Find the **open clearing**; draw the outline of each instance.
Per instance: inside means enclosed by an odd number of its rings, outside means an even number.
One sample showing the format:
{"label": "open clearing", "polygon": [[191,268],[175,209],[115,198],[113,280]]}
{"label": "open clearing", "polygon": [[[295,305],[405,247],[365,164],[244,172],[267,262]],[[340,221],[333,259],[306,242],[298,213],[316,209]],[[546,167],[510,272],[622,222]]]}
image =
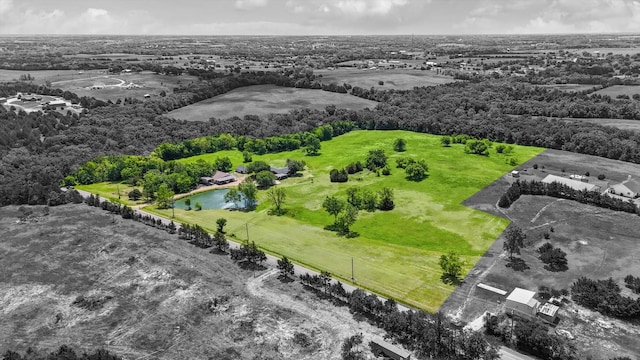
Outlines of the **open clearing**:
{"label": "open clearing", "polygon": [[106,101],[110,100],[114,102],[125,97],[136,98],[142,100],[146,94],[159,95],[162,90],[170,94],[175,87],[193,82],[199,82],[198,78],[194,76],[184,75],[179,76],[161,75],[148,71],[137,73],[110,74],[105,70],[89,70],[85,71],[69,70],[52,70],[32,71],[0,70],[0,81],[10,81],[18,79],[22,75],[28,74],[36,79],[32,83],[41,84],[50,81],[52,87],[75,93],[80,97],[85,96]]}
{"label": "open clearing", "polygon": [[246,115],[265,115],[273,113],[287,113],[291,110],[305,108],[323,110],[329,105],[334,105],[338,108],[343,108],[355,110],[360,110],[366,108],[374,108],[378,103],[347,94],[342,94],[320,90],[279,87],[275,85],[256,85],[239,88],[218,96],[169,112],[166,116],[178,119],[192,121],[207,121],[211,118],[229,118],[235,116],[242,118]]}
{"label": "open clearing", "polygon": [[[340,347],[344,337],[364,333],[365,342],[382,337],[383,331],[363,322],[355,322],[346,307],[336,307],[303,290],[301,283],[280,283],[272,270],[256,273],[241,269],[226,256],[213,255],[164,232],[133,221],[118,218],[112,224],[112,216],[102,210],[79,204],[50,208],[50,215],[41,217],[38,222],[16,223],[20,212],[13,206],[0,208],[0,229],[4,237],[0,245],[0,354],[10,350],[23,352],[30,347],[52,351],[65,343],[81,351],[104,348],[130,359],[154,358],[158,359],[340,359]],[[91,310],[71,304],[79,297],[104,300],[101,307]],[[294,341],[296,333],[304,334],[309,339],[305,347]],[[36,207],[34,212],[39,213],[43,207]]]}
{"label": "open clearing", "polygon": [[[367,89],[372,87],[382,89],[410,90],[415,87],[432,86],[453,82],[453,78],[449,76],[438,75],[435,71],[409,70],[380,70],[348,69],[338,68],[334,70],[320,70],[314,71],[314,74],[323,76],[319,80],[326,84],[334,82],[340,85],[345,83]],[[379,85],[379,81],[383,81],[384,85]]]}
{"label": "open clearing", "polygon": [[[286,179],[281,185],[287,193],[286,209],[289,215],[280,217],[267,215],[270,204],[262,190],[259,194],[260,205],[256,211],[248,212],[217,210],[189,211],[174,209],[177,221],[198,224],[211,231],[215,231],[215,219],[223,217],[228,220],[227,233],[241,241],[246,240],[248,231],[249,239],[270,253],[286,256],[313,269],[330,271],[334,276],[347,281],[351,280],[351,263],[353,258],[356,284],[415,307],[435,312],[454,288],[441,282],[441,268],[436,264],[441,255],[451,250],[459,252],[467,262],[465,272],[476,262],[504,229],[508,222],[504,219],[460,205],[463,201],[513,168],[506,163],[507,156],[495,154],[495,150],[487,157],[465,154],[461,144],[446,148],[441,146],[439,136],[401,131],[354,131],[322,144],[321,156],[312,157],[304,156],[302,150],[254,157],[253,161],[262,160],[276,166],[282,166],[287,158],[306,160],[308,168],[301,177]],[[350,240],[322,228],[333,222],[333,217],[323,210],[321,204],[325,197],[334,195],[346,200],[346,189],[354,186],[368,189],[375,192],[386,186],[394,189],[396,208],[389,212],[361,212],[353,228],[362,236]],[[328,173],[333,168],[341,168],[354,161],[364,161],[368,150],[384,148],[393,171],[390,176],[378,176],[368,171],[352,176],[348,183],[330,183]],[[406,181],[403,170],[395,168],[395,158],[409,156],[426,160],[429,166],[429,177],[421,182]],[[226,151],[179,160],[185,163],[202,159],[213,161],[216,157],[229,156],[234,165],[242,164],[242,154],[237,151]],[[522,162],[540,153],[539,148],[515,146],[512,156]],[[407,153],[392,152],[393,139],[402,137],[407,143]],[[144,209],[166,217],[171,217],[171,210],[158,210],[148,207]]]}
{"label": "open clearing", "polygon": [[609,118],[565,118],[564,120],[567,122],[572,122],[576,121],[581,122],[586,122],[606,126],[614,127],[623,130],[628,130],[636,132],[640,132],[640,120],[615,119]]}
{"label": "open clearing", "polygon": [[555,89],[566,92],[573,92],[592,91],[596,91],[602,87],[599,85],[572,84],[553,84],[551,85],[539,85],[540,87],[548,89]]}
{"label": "open clearing", "polygon": [[614,99],[620,95],[626,95],[631,97],[635,94],[640,94],[640,86],[626,85],[612,85],[614,86],[607,87],[594,92],[594,94],[607,95]]}
{"label": "open clearing", "polygon": [[[637,297],[624,287],[623,279],[627,274],[640,274],[640,237],[640,219],[637,215],[618,212],[566,200],[541,196],[524,196],[507,209],[498,209],[495,204],[514,178],[504,176],[466,201],[465,204],[508,218],[527,233],[526,245],[520,256],[529,268],[522,271],[515,271],[506,266],[509,258],[502,251],[503,240],[496,241],[471,271],[464,284],[456,290],[444,304],[442,310],[468,322],[473,320],[487,311],[499,312],[506,298],[476,287],[481,282],[510,292],[515,286],[537,291],[542,285],[558,289],[569,289],[572,283],[582,275],[594,279],[604,279],[612,277],[618,282],[625,296]],[[582,358],[609,358],[619,355],[635,356],[640,353],[640,328],[629,323],[606,317],[570,303],[563,306],[560,311],[561,320],[557,328],[566,330],[574,336]],[[629,177],[640,178],[640,169],[638,165],[592,156],[553,150],[547,150],[519,167],[522,180],[541,179],[548,174],[562,175],[591,173],[590,182],[603,186],[620,182]],[[547,241],[566,252],[569,270],[562,272],[552,272],[545,270],[542,262],[538,259],[536,249]],[[599,174],[606,174],[606,179],[600,183],[594,178]],[[544,239],[544,233],[549,233],[549,239]],[[538,164],[538,169],[533,169],[533,164]]]}

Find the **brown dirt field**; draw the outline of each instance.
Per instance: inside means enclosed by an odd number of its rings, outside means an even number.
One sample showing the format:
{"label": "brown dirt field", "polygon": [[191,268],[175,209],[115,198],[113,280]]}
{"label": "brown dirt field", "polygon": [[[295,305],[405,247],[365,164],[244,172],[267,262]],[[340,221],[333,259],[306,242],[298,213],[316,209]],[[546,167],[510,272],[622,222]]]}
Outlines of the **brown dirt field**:
{"label": "brown dirt field", "polygon": [[[353,320],[346,307],[337,307],[303,290],[299,283],[280,283],[272,271],[256,272],[242,270],[227,257],[211,254],[162,231],[132,221],[115,218],[99,209],[80,204],[52,207],[48,216],[41,216],[37,222],[18,223],[18,207],[0,207],[0,269],[0,347],[0,353],[8,350],[25,351],[29,346],[49,351],[67,343],[80,351],[103,347],[126,358],[189,359],[318,359],[339,359],[340,344],[345,337],[362,331],[367,339],[381,337],[381,330]],[[89,310],[72,304],[80,296],[103,301],[101,308]],[[309,344],[301,347],[292,340],[296,332],[308,336]]]}
{"label": "brown dirt field", "polygon": [[[640,219],[637,215],[618,212],[566,200],[539,196],[523,196],[508,209],[498,209],[495,204],[514,178],[505,176],[465,201],[466,205],[496,214],[509,219],[524,230],[527,234],[526,247],[519,256],[529,268],[523,271],[515,271],[507,267],[508,257],[502,250],[503,240],[502,236],[498,239],[470,272],[464,282],[442,306],[441,311],[448,313],[465,322],[470,322],[485,313],[501,311],[506,296],[501,296],[476,287],[478,283],[483,283],[511,292],[516,286],[536,291],[543,285],[557,289],[569,289],[572,283],[581,276],[597,279],[615,278],[626,296],[635,296],[624,287],[623,278],[629,274],[640,274]],[[575,343],[581,356],[606,359],[615,356],[638,356],[640,352],[640,326],[597,314],[570,302],[560,309],[561,320],[557,328],[569,331],[576,338]],[[554,150],[548,150],[519,167],[523,179],[540,179],[550,172],[556,175],[583,174],[588,170],[591,175],[591,182],[606,186],[607,182],[615,183],[626,179],[630,175],[635,178],[640,178],[640,166],[633,164],[596,157]],[[545,269],[542,262],[538,259],[536,249],[547,241],[566,252],[569,270],[562,272],[551,272]],[[599,183],[594,177],[601,173],[608,177]],[[549,240],[544,239],[544,232],[549,233]],[[535,171],[532,164],[538,164],[539,168]]]}

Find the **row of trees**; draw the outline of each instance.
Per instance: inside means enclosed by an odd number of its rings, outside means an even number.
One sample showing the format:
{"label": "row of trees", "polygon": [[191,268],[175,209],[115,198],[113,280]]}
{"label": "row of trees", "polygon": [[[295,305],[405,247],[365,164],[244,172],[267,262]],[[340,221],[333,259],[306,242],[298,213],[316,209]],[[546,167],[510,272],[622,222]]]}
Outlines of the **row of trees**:
{"label": "row of trees", "polygon": [[617,283],[611,278],[604,280],[593,280],[585,277],[581,277],[571,285],[571,298],[578,304],[606,315],[612,316],[624,319],[635,320],[640,319],[640,299],[635,299],[620,295],[621,290]]}
{"label": "row of trees", "polygon": [[549,327],[538,320],[532,320],[520,317],[513,317],[510,322],[505,314],[496,315],[488,314],[485,317],[484,327],[486,334],[499,338],[503,342],[507,344],[513,344],[517,349],[545,360],[578,360],[575,347],[563,337],[549,331]]}

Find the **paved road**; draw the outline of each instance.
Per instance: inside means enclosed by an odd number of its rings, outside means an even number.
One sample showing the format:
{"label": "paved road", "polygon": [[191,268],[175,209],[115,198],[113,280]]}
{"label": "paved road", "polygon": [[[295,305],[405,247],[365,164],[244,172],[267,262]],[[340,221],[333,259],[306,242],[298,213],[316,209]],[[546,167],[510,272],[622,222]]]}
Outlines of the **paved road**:
{"label": "paved road", "polygon": [[505,347],[501,347],[499,351],[500,355],[501,355],[501,359],[506,360],[537,360],[537,359],[517,352],[511,349]]}

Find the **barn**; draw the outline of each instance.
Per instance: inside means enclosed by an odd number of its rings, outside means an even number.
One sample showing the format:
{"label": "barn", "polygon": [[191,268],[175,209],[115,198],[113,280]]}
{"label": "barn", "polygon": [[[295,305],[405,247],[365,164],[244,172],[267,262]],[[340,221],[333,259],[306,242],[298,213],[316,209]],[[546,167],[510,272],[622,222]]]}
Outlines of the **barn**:
{"label": "barn", "polygon": [[371,345],[373,353],[377,356],[383,355],[387,358],[390,358],[396,360],[409,360],[411,357],[411,353],[399,347],[382,340],[371,340]]}
{"label": "barn", "polygon": [[520,288],[515,288],[507,298],[505,304],[505,312],[509,314],[516,314],[524,316],[535,317],[537,313],[540,304],[534,297],[536,293],[535,292]]}

